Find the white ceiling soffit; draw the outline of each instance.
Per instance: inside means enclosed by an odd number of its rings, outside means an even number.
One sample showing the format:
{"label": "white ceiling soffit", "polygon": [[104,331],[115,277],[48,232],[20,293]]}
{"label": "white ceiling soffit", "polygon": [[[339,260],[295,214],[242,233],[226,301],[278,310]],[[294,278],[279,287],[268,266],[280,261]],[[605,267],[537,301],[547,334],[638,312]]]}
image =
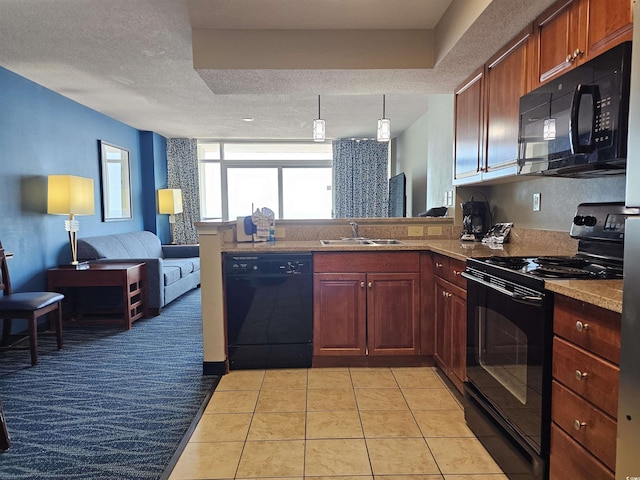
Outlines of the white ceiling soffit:
{"label": "white ceiling soffit", "polygon": [[[317,95],[322,94],[322,117],[326,119],[328,138],[373,137],[382,108],[382,95],[386,93],[386,112],[392,123],[392,136],[396,136],[427,112],[429,95],[440,93],[451,94],[455,87],[554,0],[115,0],[95,2],[72,0],[0,0],[0,66],[140,130],[154,131],[168,137],[190,137],[232,139],[310,139],[312,120],[317,117]],[[358,65],[364,60],[377,57],[361,50],[351,63],[325,63],[319,70],[319,54],[309,55],[306,47],[299,63],[281,64],[279,68],[254,67],[248,63],[195,69],[191,30],[235,31],[234,35],[247,38],[255,31],[289,30],[300,36],[304,30],[337,31],[336,36],[382,30],[401,36],[416,31],[433,39],[423,65],[395,63]],[[417,57],[423,45],[397,46],[383,56],[388,63],[410,51]],[[256,119],[250,123],[241,121],[245,116]],[[380,41],[378,51],[388,44]]]}

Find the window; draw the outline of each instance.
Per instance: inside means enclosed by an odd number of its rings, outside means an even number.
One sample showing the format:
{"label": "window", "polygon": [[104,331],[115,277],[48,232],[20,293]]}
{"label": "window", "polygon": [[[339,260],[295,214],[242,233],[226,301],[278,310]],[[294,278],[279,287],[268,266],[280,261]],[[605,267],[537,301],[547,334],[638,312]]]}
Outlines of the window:
{"label": "window", "polygon": [[253,209],[267,207],[273,210],[276,218],[296,219],[305,218],[332,218],[332,147],[330,143],[233,143],[200,141],[198,145],[200,172],[201,215],[203,219],[220,219],[227,220],[251,214]]}

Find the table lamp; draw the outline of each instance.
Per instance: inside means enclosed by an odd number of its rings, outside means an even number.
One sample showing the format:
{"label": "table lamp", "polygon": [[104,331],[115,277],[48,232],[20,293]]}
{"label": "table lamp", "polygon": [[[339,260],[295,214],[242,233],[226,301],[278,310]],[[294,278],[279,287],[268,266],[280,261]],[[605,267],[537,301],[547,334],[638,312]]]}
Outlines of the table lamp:
{"label": "table lamp", "polygon": [[174,227],[175,219],[175,215],[183,212],[182,194],[181,189],[160,189],[158,192],[158,212],[161,214],[169,214],[169,219],[171,230],[171,243],[175,245]]}
{"label": "table lamp", "polygon": [[48,175],[48,196],[47,213],[57,215],[67,215],[70,217],[65,222],[65,229],[68,233],[71,251],[72,260],[70,265],[77,269],[89,269],[88,262],[78,262],[77,257],[77,233],[79,229],[79,222],[75,218],[76,215],[92,215],[95,213],[94,198],[94,186],[93,179],[70,175]]}

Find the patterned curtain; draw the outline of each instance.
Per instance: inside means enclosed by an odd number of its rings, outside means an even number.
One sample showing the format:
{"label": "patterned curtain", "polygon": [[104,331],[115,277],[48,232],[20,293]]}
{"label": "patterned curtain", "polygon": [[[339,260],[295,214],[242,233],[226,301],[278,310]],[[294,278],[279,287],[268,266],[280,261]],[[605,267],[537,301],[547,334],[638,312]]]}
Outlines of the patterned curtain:
{"label": "patterned curtain", "polygon": [[388,216],[388,143],[374,140],[333,140],[333,218],[353,218],[384,217]]}
{"label": "patterned curtain", "polygon": [[195,223],[201,220],[200,213],[199,182],[197,148],[197,139],[167,139],[167,154],[168,188],[178,188],[182,190],[183,204],[183,213],[176,215],[174,227],[175,240],[177,244],[195,244],[199,242]]}

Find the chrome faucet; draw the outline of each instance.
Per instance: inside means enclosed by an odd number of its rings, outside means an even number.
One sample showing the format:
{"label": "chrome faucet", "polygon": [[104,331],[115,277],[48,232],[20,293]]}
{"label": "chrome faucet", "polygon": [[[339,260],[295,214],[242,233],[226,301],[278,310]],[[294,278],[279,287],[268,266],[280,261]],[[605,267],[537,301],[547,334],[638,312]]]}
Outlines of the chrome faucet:
{"label": "chrome faucet", "polygon": [[348,223],[351,226],[352,230],[352,237],[354,238],[358,238],[359,236],[358,230],[358,226],[357,222],[353,221],[352,221]]}

